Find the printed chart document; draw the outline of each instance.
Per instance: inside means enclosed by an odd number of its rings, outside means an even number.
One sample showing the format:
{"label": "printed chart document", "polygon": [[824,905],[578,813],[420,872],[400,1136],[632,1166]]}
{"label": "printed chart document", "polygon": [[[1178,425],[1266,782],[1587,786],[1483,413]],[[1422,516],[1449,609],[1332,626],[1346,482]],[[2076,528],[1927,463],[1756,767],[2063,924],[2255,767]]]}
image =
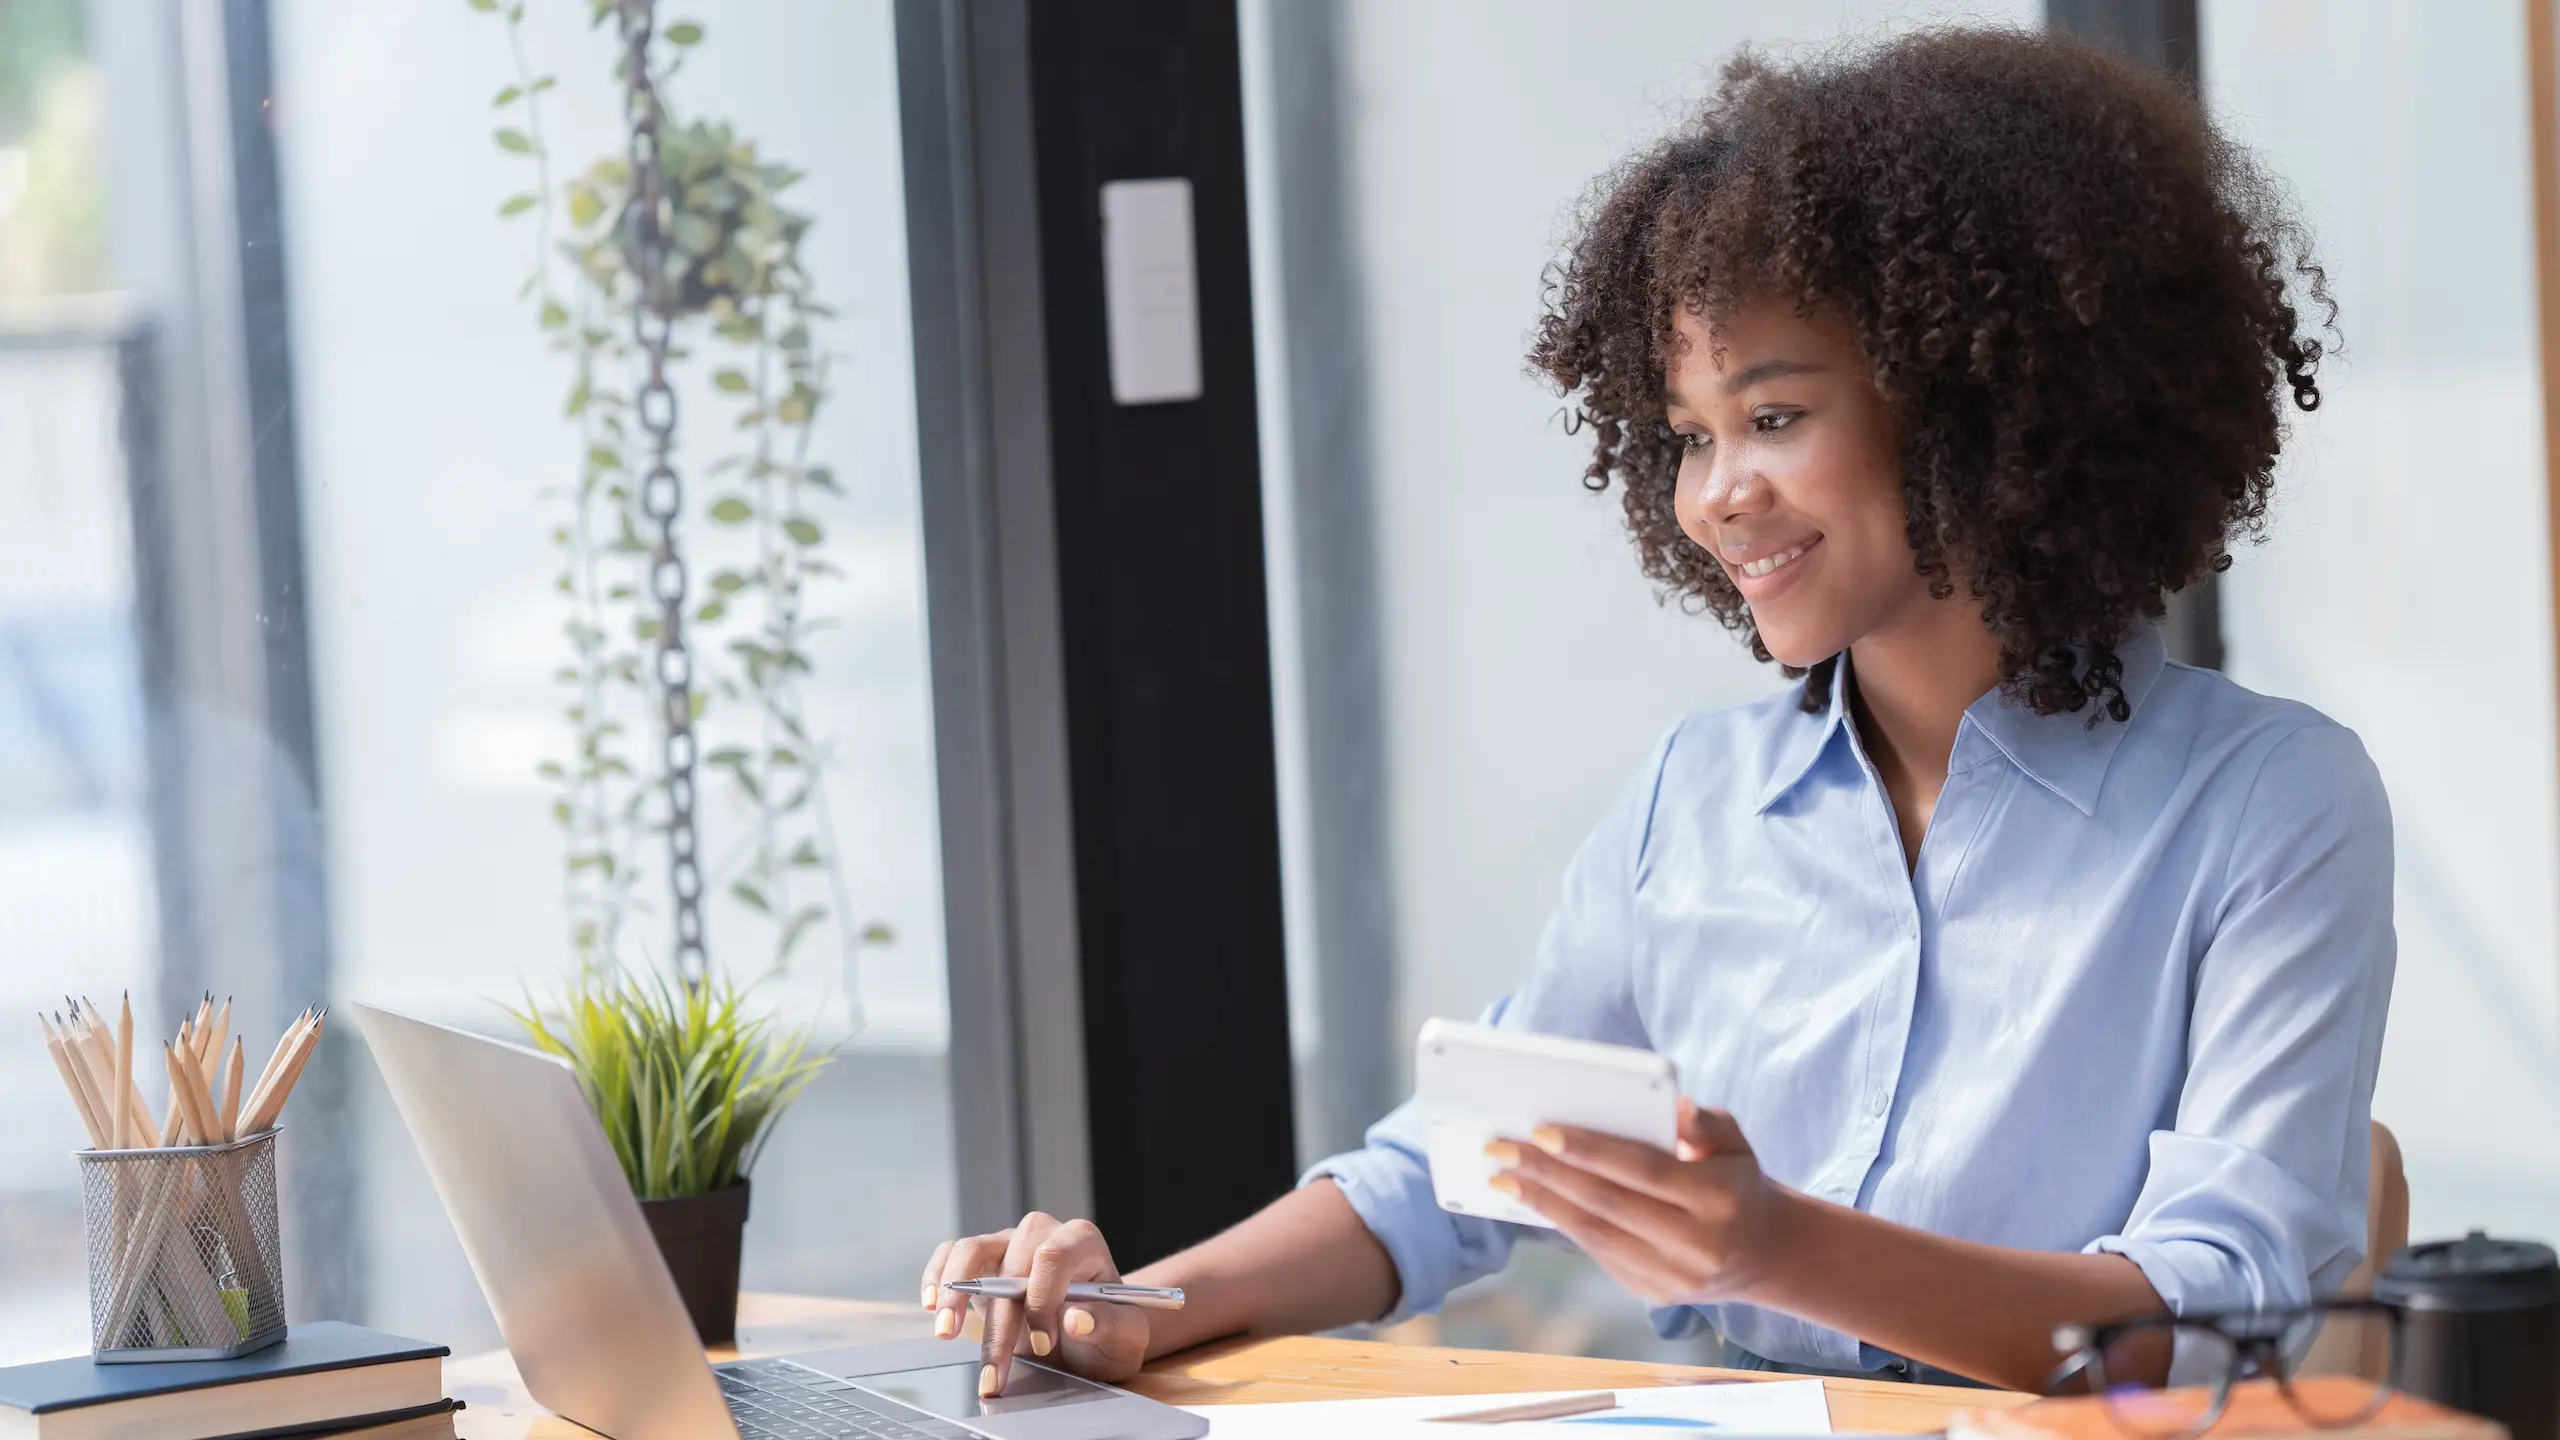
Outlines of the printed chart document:
{"label": "printed chart document", "polygon": [[1552,1419],[1485,1425],[1435,1423],[1435,1418],[1595,1391],[1565,1391],[1199,1407],[1192,1411],[1210,1420],[1212,1440],[1255,1440],[1322,1436],[1326,1440],[1493,1440],[1497,1437],[1579,1436],[1586,1440],[1623,1437],[1716,1435],[1730,1437],[1831,1435],[1832,1429],[1821,1380],[1801,1380],[1668,1386],[1616,1390],[1617,1408]]}

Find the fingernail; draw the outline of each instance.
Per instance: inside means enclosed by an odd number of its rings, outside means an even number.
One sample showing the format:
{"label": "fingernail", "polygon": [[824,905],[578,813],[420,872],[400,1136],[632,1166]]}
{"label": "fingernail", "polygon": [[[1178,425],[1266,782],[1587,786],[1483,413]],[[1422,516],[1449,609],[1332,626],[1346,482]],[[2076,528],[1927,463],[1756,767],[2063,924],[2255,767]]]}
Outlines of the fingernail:
{"label": "fingernail", "polygon": [[1082,1309],[1070,1309],[1065,1312],[1064,1328],[1068,1335],[1081,1338],[1093,1332],[1096,1325],[1090,1312]]}
{"label": "fingernail", "polygon": [[1693,1163],[1704,1159],[1704,1152],[1687,1140],[1679,1140],[1675,1146],[1675,1157],[1680,1161]]}
{"label": "fingernail", "polygon": [[1484,1147],[1483,1154],[1505,1168],[1516,1167],[1520,1162],[1521,1155],[1517,1145],[1509,1140],[1494,1140]]}
{"label": "fingernail", "polygon": [[1036,1357],[1046,1357],[1050,1352],[1054,1343],[1048,1333],[1040,1330],[1032,1330],[1029,1336],[1030,1345]]}
{"label": "fingernail", "polygon": [[937,1287],[930,1284],[923,1286],[921,1304],[923,1308],[933,1308],[938,1298]]}
{"label": "fingernail", "polygon": [[938,1312],[934,1327],[936,1339],[952,1339],[958,1330],[957,1316],[950,1310],[946,1309]]}
{"label": "fingernail", "polygon": [[1562,1155],[1565,1148],[1565,1137],[1561,1131],[1552,1127],[1541,1127],[1532,1132],[1531,1140],[1540,1148],[1551,1155]]}
{"label": "fingernail", "polygon": [[1520,1193],[1520,1186],[1516,1178],[1507,1173],[1497,1173],[1487,1181],[1489,1187],[1501,1193],[1516,1196]]}
{"label": "fingernail", "polygon": [[978,1394],[983,1398],[996,1396],[998,1392],[998,1386],[995,1368],[991,1364],[983,1366],[979,1381]]}

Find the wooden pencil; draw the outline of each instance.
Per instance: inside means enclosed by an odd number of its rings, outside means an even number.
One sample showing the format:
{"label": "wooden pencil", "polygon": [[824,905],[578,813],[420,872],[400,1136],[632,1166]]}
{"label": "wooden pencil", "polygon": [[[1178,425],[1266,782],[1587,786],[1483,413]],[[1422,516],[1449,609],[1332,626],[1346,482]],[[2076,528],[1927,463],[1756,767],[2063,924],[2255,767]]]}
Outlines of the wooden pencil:
{"label": "wooden pencil", "polygon": [[244,1105],[245,1112],[254,1113],[258,1103],[279,1077],[286,1057],[289,1053],[300,1030],[310,1016],[307,1009],[303,1014],[285,1028],[268,1060],[261,1069]]}
{"label": "wooden pencil", "polygon": [[[262,1069],[243,1102],[243,1121],[252,1117],[281,1078],[309,1016],[307,1010],[286,1027],[268,1061]],[[249,1133],[255,1133],[254,1127],[246,1127]]]}
{"label": "wooden pencil", "polygon": [[184,1083],[184,1075],[193,1068],[192,1053],[176,1043],[164,1041],[164,1060],[166,1071],[172,1081],[171,1094],[181,1120],[179,1138],[184,1144],[199,1145],[206,1143],[211,1125],[200,1116],[191,1085]]}
{"label": "wooden pencil", "polygon": [[[161,1061],[169,1070],[169,1107],[177,1110],[177,1137],[182,1145],[203,1145],[205,1139],[195,1125],[195,1110],[187,1104],[187,1087],[176,1083],[180,1068],[188,1063],[178,1056],[188,1050],[176,1040],[161,1040]],[[179,1036],[187,1032],[187,1027],[179,1024]]]}
{"label": "wooden pencil", "polygon": [[323,1017],[316,1012],[298,1038],[294,1051],[288,1056],[286,1065],[261,1103],[252,1132],[263,1130],[276,1124],[305,1067],[316,1050],[323,1031]]}
{"label": "wooden pencil", "polygon": [[[135,1078],[132,1063],[132,1025],[130,1001],[128,991],[122,1003],[122,1014],[115,1033],[115,1086],[118,1094],[125,1094],[131,1087]],[[136,1140],[132,1117],[127,1116],[119,1127],[117,1137],[120,1149]]]}
{"label": "wooden pencil", "polygon": [[91,1076],[109,1099],[108,1108],[120,1113],[106,1116],[120,1148],[126,1146],[128,1134],[133,1145],[148,1146],[154,1128],[149,1110],[134,1079],[128,1074],[120,1090],[114,1084],[117,1071],[114,1032],[96,1003],[84,997],[74,1005],[84,1024],[83,1038],[91,1053]]}
{"label": "wooden pencil", "polygon": [[[187,1113],[181,1107],[182,1082],[178,1070],[168,1070],[169,1080],[164,1112],[171,1120],[178,1121],[183,1128]],[[195,1036],[192,1016],[182,1020],[173,1046],[163,1048],[172,1048],[176,1054],[192,1062]],[[175,1132],[163,1140],[164,1145],[180,1137]]]}
{"label": "wooden pencil", "polygon": [[56,1015],[48,1020],[48,1026],[60,1043],[60,1053],[66,1072],[88,1115],[95,1123],[99,1149],[110,1148],[106,1131],[106,1112],[102,1103],[102,1091],[90,1080],[83,1050],[67,1021]]}
{"label": "wooden pencil", "polygon": [[317,1014],[303,1030],[284,1072],[262,1097],[254,1111],[243,1122],[247,1133],[257,1134],[274,1124],[304,1068],[315,1051],[323,1029],[323,1017]]}
{"label": "wooden pencil", "polygon": [[1494,1424],[1562,1418],[1618,1408],[1614,1391],[1601,1391],[1499,1406],[1425,1418],[1432,1422]]}
{"label": "wooden pencil", "polygon": [[119,1046],[129,1052],[129,1062],[133,1067],[132,1078],[138,1090],[144,1085],[148,1072],[144,1067],[148,1065],[142,1048],[147,1042],[147,1037],[132,1021],[130,994],[129,990],[120,994],[120,1019],[118,1033]]}
{"label": "wooden pencil", "polygon": [[60,1021],[66,1057],[83,1089],[106,1137],[106,1141],[101,1148],[113,1148],[114,1121],[105,1078],[97,1073],[85,1033],[75,1019]]}
{"label": "wooden pencil", "polygon": [[177,1143],[181,1132],[184,1112],[180,1107],[173,1087],[168,1107],[154,1139],[151,1131],[145,1130],[142,1144],[166,1147]]}
{"label": "wooden pencil", "polygon": [[230,1030],[231,1002],[227,997],[213,1020],[209,1045],[199,1057],[208,1094],[218,1099],[221,1067]]}
{"label": "wooden pencil", "polygon": [[[192,1047],[181,1057],[187,1060],[186,1078],[200,1102],[199,1107],[210,1121],[218,1113],[219,1103],[217,1070],[221,1057],[217,1049],[220,1040],[213,1027],[211,995],[209,991],[201,1008],[206,1018],[194,1027]],[[219,1137],[208,1132],[205,1143],[214,1143]]]}
{"label": "wooden pencil", "polygon": [[60,1073],[94,1149],[107,1149],[107,1142],[99,1119],[70,1063],[65,1045],[46,1017],[39,1013],[39,1021],[44,1033],[48,1052]]}
{"label": "wooden pencil", "polygon": [[242,1092],[245,1063],[245,1051],[240,1038],[233,1037],[219,1117],[223,1140],[227,1143],[239,1138],[236,1129]]}
{"label": "wooden pencil", "polygon": [[201,1080],[202,1070],[190,1057],[181,1054],[179,1058],[189,1094],[188,1103],[192,1114],[190,1123],[199,1135],[198,1144],[215,1145],[223,1142],[218,1119],[218,1105],[214,1097],[204,1088]]}

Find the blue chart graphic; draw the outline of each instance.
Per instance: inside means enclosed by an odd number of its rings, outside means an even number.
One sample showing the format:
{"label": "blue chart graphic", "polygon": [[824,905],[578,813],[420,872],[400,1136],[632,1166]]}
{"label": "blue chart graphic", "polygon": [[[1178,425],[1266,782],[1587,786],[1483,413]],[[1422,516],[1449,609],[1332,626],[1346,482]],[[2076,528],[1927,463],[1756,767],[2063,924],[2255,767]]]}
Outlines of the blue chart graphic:
{"label": "blue chart graphic", "polygon": [[1622,1414],[1599,1414],[1561,1419],[1551,1423],[1568,1425],[1608,1426],[1696,1432],[1721,1428],[1709,1421],[1681,1416]]}

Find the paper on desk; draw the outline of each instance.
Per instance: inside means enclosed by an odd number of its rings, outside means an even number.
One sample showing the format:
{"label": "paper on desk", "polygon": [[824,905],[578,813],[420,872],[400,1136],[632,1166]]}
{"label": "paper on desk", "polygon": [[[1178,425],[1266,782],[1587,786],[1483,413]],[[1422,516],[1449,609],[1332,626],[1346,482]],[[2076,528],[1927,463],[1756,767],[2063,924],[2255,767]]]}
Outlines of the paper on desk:
{"label": "paper on desk", "polygon": [[1210,1420],[1213,1440],[1322,1436],[1326,1440],[1459,1440],[1544,1434],[1602,1440],[1609,1436],[1670,1436],[1714,1431],[1723,1436],[1795,1436],[1832,1434],[1822,1381],[1801,1380],[1617,1389],[1618,1408],[1551,1420],[1511,1422],[1483,1427],[1429,1423],[1436,1417],[1593,1392],[1589,1390],[1195,1407],[1193,1412]]}

